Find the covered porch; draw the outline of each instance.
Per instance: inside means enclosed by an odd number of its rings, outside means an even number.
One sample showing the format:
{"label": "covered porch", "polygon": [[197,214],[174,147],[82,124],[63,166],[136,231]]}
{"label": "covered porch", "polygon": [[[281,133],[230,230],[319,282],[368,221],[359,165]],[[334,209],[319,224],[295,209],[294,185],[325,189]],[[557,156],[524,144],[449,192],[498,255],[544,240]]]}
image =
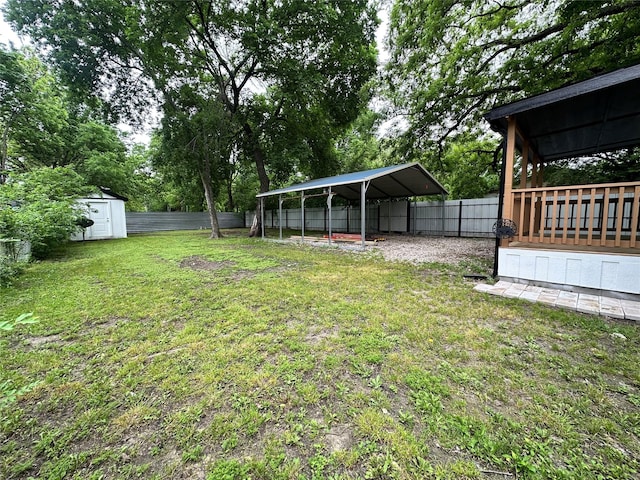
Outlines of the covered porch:
{"label": "covered porch", "polygon": [[504,136],[501,216],[512,229],[508,236],[500,240],[498,255],[498,277],[517,282],[558,286],[570,290],[590,289],[613,295],[640,295],[640,178],[633,178],[617,183],[556,186],[545,186],[545,168],[555,161],[632,148],[640,145],[640,64],[497,108],[484,115],[492,128]]}

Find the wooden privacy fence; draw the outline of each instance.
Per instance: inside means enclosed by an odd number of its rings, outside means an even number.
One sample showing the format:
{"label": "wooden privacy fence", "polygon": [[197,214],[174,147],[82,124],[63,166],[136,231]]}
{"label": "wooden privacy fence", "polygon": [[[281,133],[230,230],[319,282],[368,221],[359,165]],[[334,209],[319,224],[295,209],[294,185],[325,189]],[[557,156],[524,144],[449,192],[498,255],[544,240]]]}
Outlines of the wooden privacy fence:
{"label": "wooden privacy fence", "polygon": [[631,248],[640,248],[639,230],[640,182],[576,186],[525,188],[512,191],[511,196],[514,220],[518,226],[518,233],[515,241],[534,243]]}
{"label": "wooden privacy fence", "polygon": [[[393,201],[368,204],[366,210],[366,232],[384,233],[389,232],[434,235],[474,237],[493,237],[492,228],[497,218],[498,206],[498,197],[489,198],[424,202]],[[339,207],[333,206],[332,211],[332,231],[339,232],[360,233],[360,206],[347,206]],[[328,231],[328,208],[305,208],[305,230],[314,231]],[[282,210],[282,228],[298,230],[302,228],[302,215],[301,208]],[[281,225],[278,216],[278,210],[266,210],[265,215],[265,226],[269,228],[277,228]],[[255,212],[245,212],[245,224],[250,225]]]}
{"label": "wooden privacy fence", "polygon": [[[159,231],[209,229],[211,228],[209,217],[207,212],[127,212],[126,217],[127,233],[141,233]],[[220,228],[240,228],[245,226],[243,219],[241,214],[223,212],[219,212],[217,215]]]}

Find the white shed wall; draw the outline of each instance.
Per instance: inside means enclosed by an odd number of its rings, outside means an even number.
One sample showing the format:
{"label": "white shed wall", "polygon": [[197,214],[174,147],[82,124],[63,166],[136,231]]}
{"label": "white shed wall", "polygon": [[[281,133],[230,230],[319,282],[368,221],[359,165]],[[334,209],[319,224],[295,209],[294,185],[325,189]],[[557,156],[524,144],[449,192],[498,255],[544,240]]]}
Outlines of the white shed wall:
{"label": "white shed wall", "polygon": [[[90,240],[124,238],[128,237],[127,236],[125,205],[123,200],[113,197],[107,194],[103,194],[102,198],[84,198],[77,201],[86,207],[88,218],[94,221],[94,225],[85,230],[84,240]],[[71,240],[76,241],[83,240],[82,230],[71,236]]]}

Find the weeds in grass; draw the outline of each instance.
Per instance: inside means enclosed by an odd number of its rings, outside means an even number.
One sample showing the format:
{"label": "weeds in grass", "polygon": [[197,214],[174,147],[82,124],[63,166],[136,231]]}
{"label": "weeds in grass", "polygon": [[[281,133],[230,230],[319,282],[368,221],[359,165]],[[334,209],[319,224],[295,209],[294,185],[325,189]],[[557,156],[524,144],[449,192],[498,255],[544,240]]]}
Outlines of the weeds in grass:
{"label": "weeds in grass", "polygon": [[[0,411],[0,478],[174,478],[202,471],[207,479],[346,479],[365,478],[432,479],[483,478],[482,470],[507,472],[519,478],[636,478],[640,471],[640,381],[637,370],[640,336],[635,326],[478,294],[459,274],[483,266],[474,261],[459,266],[391,264],[376,256],[356,255],[333,249],[317,249],[230,236],[214,243],[202,232],[175,232],[72,245],[57,260],[30,265],[13,289],[3,289],[2,322],[29,310],[45,319],[22,330],[0,333],[0,376],[19,384],[26,378],[43,379],[39,385]],[[612,340],[612,331],[623,333],[627,341]]]}

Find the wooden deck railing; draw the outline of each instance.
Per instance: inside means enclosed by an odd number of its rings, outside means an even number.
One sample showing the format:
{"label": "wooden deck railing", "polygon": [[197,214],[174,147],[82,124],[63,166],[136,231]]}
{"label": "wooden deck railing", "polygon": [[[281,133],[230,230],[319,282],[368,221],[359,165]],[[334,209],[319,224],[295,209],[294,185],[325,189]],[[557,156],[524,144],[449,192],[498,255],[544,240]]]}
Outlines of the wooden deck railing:
{"label": "wooden deck railing", "polygon": [[640,248],[640,229],[639,222],[640,200],[640,182],[627,182],[623,183],[571,186],[530,188],[512,190],[511,195],[513,218],[518,227],[518,233],[511,241],[534,243],[627,248]]}

